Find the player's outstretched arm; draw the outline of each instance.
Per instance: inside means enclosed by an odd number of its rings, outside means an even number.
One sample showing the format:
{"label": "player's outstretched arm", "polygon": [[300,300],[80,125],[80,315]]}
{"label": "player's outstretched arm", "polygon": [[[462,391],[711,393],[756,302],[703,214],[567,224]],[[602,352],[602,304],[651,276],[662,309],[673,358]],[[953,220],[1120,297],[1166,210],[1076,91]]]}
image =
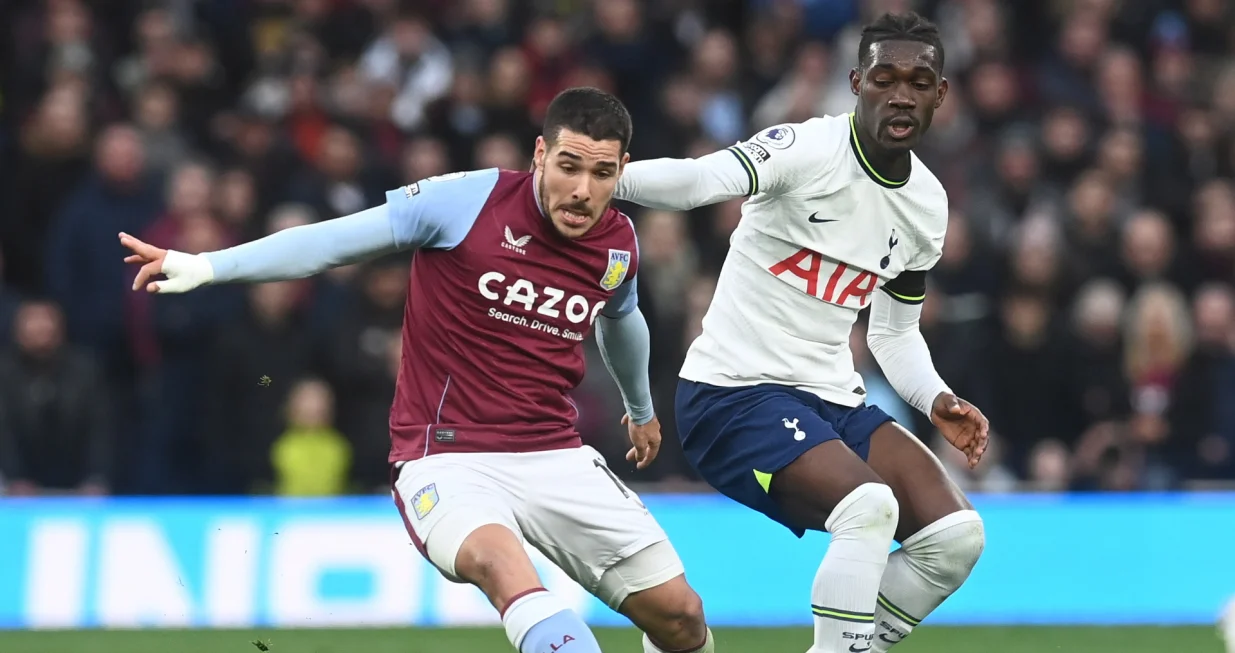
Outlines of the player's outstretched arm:
{"label": "player's outstretched arm", "polygon": [[[387,193],[387,203],[351,215],[284,230],[258,240],[223,250],[194,255],[155,247],[127,234],[120,233],[120,243],[133,252],[124,261],[142,266],[134,283],[133,290],[145,287],[148,292],[182,293],[206,284],[269,282],[309,277],[332,268],[373,259],[400,250],[423,248],[450,248],[462,241],[485,203],[497,180],[497,170],[483,170],[428,179]],[[159,274],[165,275],[167,280],[151,281]]]}
{"label": "player's outstretched arm", "polygon": [[723,201],[759,194],[782,194],[794,191],[810,180],[825,173],[835,165],[837,151],[844,153],[842,146],[848,133],[848,123],[817,121],[798,124],[783,124],[766,129],[743,142],[696,159],[677,159],[665,158],[633,162],[625,165],[615,197],[648,207],[666,210],[686,210]]}
{"label": "player's outstretched arm", "polygon": [[738,159],[726,149],[695,159],[685,158],[681,159],[665,158],[633,162],[626,165],[615,194],[617,198],[655,209],[681,211],[745,196],[750,192],[749,175]]}
{"label": "player's outstretched arm", "polygon": [[[157,248],[122,232],[119,241],[134,253],[124,261],[142,265],[133,286],[136,291],[144,286],[149,292],[180,293],[211,283],[280,281],[308,277],[334,267],[362,261],[395,251],[397,247],[392,233],[387,205],[382,205],[348,216],[284,230],[263,238],[228,249],[196,255]],[[160,273],[168,278],[163,281],[150,281]]]}

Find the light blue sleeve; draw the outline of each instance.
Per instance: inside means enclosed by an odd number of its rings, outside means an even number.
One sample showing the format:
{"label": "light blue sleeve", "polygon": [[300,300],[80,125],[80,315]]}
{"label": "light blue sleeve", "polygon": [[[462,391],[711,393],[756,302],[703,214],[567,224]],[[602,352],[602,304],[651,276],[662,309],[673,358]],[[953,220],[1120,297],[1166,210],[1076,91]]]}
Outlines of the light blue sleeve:
{"label": "light blue sleeve", "polygon": [[387,203],[347,216],[284,230],[255,241],[205,255],[214,270],[213,283],[278,281],[309,277],[332,268],[370,260],[400,250],[420,248],[452,248],[465,238],[486,202],[498,178],[498,170],[493,169],[467,173],[456,173],[428,179],[387,193]]}
{"label": "light blue sleeve", "polygon": [[387,206],[382,205],[347,216],[283,230],[257,240],[230,248],[204,254],[214,270],[214,284],[234,282],[256,283],[305,278],[332,268],[379,257],[397,250]]}
{"label": "light blue sleeve", "polygon": [[650,389],[649,369],[650,357],[650,332],[644,315],[636,308],[617,319],[603,316],[597,320],[596,337],[602,359],[620,390],[627,413],[635,423],[641,425],[650,421],[655,415]]}
{"label": "light blue sleeve", "polygon": [[400,249],[415,248],[451,249],[459,244],[467,235],[487,201],[498,180],[499,171],[495,168],[476,171],[455,173],[430,178],[386,193],[395,242]]}
{"label": "light blue sleeve", "polygon": [[638,308],[637,281],[637,274],[625,280],[623,284],[616,289],[610,299],[602,309],[601,314],[606,317],[613,319],[622,318]]}

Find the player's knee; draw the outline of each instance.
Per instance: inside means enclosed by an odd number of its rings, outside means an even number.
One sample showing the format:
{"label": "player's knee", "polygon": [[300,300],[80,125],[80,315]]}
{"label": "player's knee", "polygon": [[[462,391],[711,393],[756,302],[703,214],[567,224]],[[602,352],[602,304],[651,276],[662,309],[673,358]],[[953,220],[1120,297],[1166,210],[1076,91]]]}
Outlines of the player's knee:
{"label": "player's knee", "polygon": [[864,483],[842,499],[829,516],[826,525],[827,531],[834,536],[851,537],[891,542],[894,536],[899,519],[899,505],[890,487],[881,483]]}
{"label": "player's knee", "polygon": [[976,565],[985,549],[985,530],[983,521],[976,511],[966,510],[948,516],[940,521],[946,523],[946,527],[939,532],[938,537],[922,542],[920,546],[912,542],[906,549],[909,564],[914,565],[922,576],[929,578],[942,587],[959,588],[966,580]]}
{"label": "player's knee", "polygon": [[706,625],[702,598],[692,589],[688,588],[674,611],[674,621],[678,624],[680,631],[693,641],[701,640],[706,632]]}
{"label": "player's knee", "polygon": [[687,650],[698,646],[705,640],[707,631],[702,600],[694,590],[684,583],[682,589],[675,592],[672,600],[662,602],[658,609],[658,616],[645,632],[656,642],[675,650]]}
{"label": "player's knee", "polygon": [[957,525],[958,532],[955,537],[949,540],[946,547],[941,551],[939,569],[941,575],[957,587],[966,580],[978,561],[985,549],[985,533],[984,522],[975,511],[965,511],[965,519]]}

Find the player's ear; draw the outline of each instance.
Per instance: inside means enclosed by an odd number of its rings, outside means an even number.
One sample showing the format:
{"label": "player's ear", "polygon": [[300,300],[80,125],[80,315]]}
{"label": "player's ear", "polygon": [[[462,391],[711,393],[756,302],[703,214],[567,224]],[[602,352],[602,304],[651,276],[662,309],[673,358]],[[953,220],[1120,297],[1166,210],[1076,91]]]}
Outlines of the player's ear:
{"label": "player's ear", "polygon": [[935,108],[938,109],[942,104],[949,90],[949,86],[947,78],[942,78],[938,86],[937,97],[935,104]]}
{"label": "player's ear", "polygon": [[545,155],[547,151],[547,145],[543,136],[537,136],[534,150],[533,163],[533,168],[543,168],[545,160]]}
{"label": "player's ear", "polygon": [[625,166],[629,163],[630,159],[630,155],[628,152],[623,154],[619,166],[619,175],[623,171]]}
{"label": "player's ear", "polygon": [[859,95],[861,79],[861,74],[859,68],[856,67],[850,70],[849,78],[852,95]]}

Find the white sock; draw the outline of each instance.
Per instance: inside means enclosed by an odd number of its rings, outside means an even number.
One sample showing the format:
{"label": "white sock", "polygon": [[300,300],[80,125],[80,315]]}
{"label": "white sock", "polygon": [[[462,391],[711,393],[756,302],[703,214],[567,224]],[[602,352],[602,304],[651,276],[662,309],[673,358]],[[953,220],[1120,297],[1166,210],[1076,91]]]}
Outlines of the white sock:
{"label": "white sock", "polygon": [[898,521],[898,504],[889,486],[883,484],[865,483],[843,498],[824,524],[831,535],[831,541],[815,578],[812,591],[812,608],[815,626],[815,643],[808,653],[845,653],[868,650],[874,635],[874,613],[880,580],[883,575]]}
{"label": "white sock", "polygon": [[702,645],[696,648],[677,651],[667,649],[663,649],[654,644],[645,633],[643,637],[643,647],[644,653],[714,653],[715,649],[713,636],[709,628],[706,633],[706,639]]}
{"label": "white sock", "polygon": [[875,611],[876,636],[871,653],[884,653],[902,640],[931,612],[960,587],[967,578],[984,549],[984,527],[980,516],[972,509],[949,514],[906,539],[900,548],[891,555],[880,586],[877,607]]}

